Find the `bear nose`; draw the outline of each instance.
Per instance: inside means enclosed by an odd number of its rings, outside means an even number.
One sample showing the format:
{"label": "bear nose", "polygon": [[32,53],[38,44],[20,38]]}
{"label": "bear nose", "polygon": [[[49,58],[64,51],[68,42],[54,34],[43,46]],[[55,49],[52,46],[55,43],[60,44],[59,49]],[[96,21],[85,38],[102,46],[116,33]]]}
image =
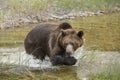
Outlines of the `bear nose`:
{"label": "bear nose", "polygon": [[69,55],[73,53],[74,52],[73,45],[69,44],[66,46],[66,54],[70,54]]}

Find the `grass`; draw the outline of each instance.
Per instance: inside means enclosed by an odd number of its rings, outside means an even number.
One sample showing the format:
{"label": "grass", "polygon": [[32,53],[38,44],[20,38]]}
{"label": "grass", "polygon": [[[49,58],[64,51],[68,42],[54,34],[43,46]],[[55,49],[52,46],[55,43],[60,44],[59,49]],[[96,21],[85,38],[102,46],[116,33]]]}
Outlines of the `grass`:
{"label": "grass", "polygon": [[89,11],[95,11],[102,10],[103,11],[108,10],[108,11],[113,9],[113,7],[118,6],[120,3],[120,1],[118,0],[74,0],[76,1],[72,0],[56,0],[57,4],[56,2],[57,6],[58,7],[64,10],[73,10],[74,9],[86,11],[86,10]]}
{"label": "grass", "polygon": [[0,73],[0,76],[1,80],[35,80],[30,77],[31,76],[23,75],[12,74],[8,74]]}
{"label": "grass", "polygon": [[[42,10],[46,9],[47,5],[47,0],[40,0],[42,1],[38,0],[22,0],[24,1],[16,0],[8,0],[10,1],[6,2],[7,6],[10,7],[11,10],[15,13],[20,13],[20,12],[24,13],[28,13],[29,14],[39,12],[41,10]],[[26,5],[27,2],[28,5]]]}
{"label": "grass", "polygon": [[[28,12],[32,13],[39,12],[41,10],[46,10],[46,8],[50,8],[51,5],[55,5],[56,10],[55,8],[56,11],[58,9],[63,10],[75,10],[73,9],[84,10],[96,11],[101,10],[110,10],[117,6],[119,7],[120,3],[120,1],[118,0],[22,0],[24,1],[16,0],[8,0],[6,3],[7,6],[11,8],[13,12]],[[25,4],[28,3],[28,5]]]}
{"label": "grass", "polygon": [[[29,15],[30,16],[40,14],[40,12],[44,12],[44,11],[56,13],[56,12],[58,13],[63,12],[67,12],[67,13],[73,10],[78,11],[95,11],[93,12],[100,11],[114,11],[112,10],[116,7],[120,7],[120,1],[118,0],[6,0],[4,1],[0,1],[0,6],[1,4],[0,9],[1,7],[0,15],[0,19],[3,23],[6,19],[6,16],[10,15],[13,19],[20,17],[24,17]],[[5,9],[2,9],[3,8]]]}
{"label": "grass", "polygon": [[[120,80],[120,75],[119,77],[120,73],[119,70],[120,72],[120,65],[116,64],[114,64],[109,66],[106,68],[108,69],[103,72],[99,74],[93,75],[92,74],[89,78],[89,80]],[[112,69],[111,70],[111,68],[112,68]]]}

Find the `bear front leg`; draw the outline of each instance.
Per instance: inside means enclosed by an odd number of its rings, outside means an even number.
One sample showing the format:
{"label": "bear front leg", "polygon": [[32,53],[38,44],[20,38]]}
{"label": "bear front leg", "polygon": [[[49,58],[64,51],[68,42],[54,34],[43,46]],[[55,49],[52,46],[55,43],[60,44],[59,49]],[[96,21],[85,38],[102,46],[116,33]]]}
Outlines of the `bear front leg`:
{"label": "bear front leg", "polygon": [[78,60],[73,57],[69,56],[70,57],[64,57],[64,59],[63,64],[66,65],[75,65],[75,64],[77,61]]}
{"label": "bear front leg", "polygon": [[64,53],[57,45],[56,47],[52,49],[50,54],[50,58],[52,65],[63,65],[64,60],[62,56],[60,56],[64,54]]}
{"label": "bear front leg", "polygon": [[55,55],[51,60],[52,65],[63,65],[64,62],[64,58],[63,57],[59,55]]}
{"label": "bear front leg", "polygon": [[52,65],[73,65],[78,61],[73,57],[72,57],[68,54],[65,53],[65,52],[58,48],[54,48],[52,52],[51,50],[51,53],[50,58]]}
{"label": "bear front leg", "polygon": [[69,57],[58,55],[53,55],[55,56],[51,59],[52,65],[76,65],[74,64],[78,61],[73,57],[69,56]]}

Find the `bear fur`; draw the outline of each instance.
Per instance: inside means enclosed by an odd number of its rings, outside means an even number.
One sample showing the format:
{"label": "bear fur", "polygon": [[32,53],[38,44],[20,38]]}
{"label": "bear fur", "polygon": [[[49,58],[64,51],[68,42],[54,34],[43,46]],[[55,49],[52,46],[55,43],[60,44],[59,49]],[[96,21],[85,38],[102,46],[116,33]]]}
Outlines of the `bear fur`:
{"label": "bear fur", "polygon": [[80,32],[75,31],[69,23],[64,22],[64,23],[59,24],[61,25],[47,23],[45,24],[41,24],[37,26],[30,31],[26,37],[24,42],[26,53],[31,54],[36,58],[39,59],[44,60],[47,55],[50,59],[53,65],[73,65],[75,64],[77,60],[73,57],[71,57],[72,53],[73,55],[75,50],[83,45],[83,40],[82,35],[83,37],[83,31],[78,31]]}

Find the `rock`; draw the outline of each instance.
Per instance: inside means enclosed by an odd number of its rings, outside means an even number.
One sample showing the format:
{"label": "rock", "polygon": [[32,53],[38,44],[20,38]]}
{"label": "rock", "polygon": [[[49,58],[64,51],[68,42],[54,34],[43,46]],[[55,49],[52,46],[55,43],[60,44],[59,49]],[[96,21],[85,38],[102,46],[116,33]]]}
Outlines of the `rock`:
{"label": "rock", "polygon": [[30,23],[31,21],[26,18],[21,18],[17,21],[19,21],[19,23]]}
{"label": "rock", "polygon": [[115,7],[114,10],[119,12],[120,11],[120,7]]}

